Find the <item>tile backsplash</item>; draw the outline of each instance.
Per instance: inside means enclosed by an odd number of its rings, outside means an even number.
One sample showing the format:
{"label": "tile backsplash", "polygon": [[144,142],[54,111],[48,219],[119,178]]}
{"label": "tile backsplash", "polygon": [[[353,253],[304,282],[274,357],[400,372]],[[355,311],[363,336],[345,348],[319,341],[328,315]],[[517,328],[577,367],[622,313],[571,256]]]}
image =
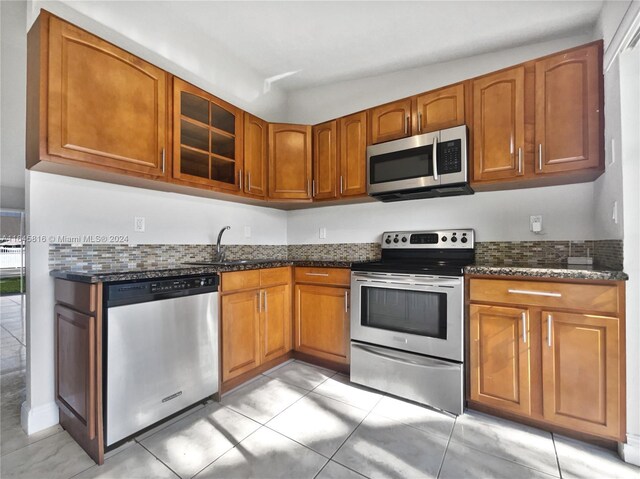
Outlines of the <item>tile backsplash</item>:
{"label": "tile backsplash", "polygon": [[[189,262],[213,261],[214,246],[209,244],[201,245],[160,245],[86,244],[80,245],[59,243],[49,245],[49,269],[104,270],[122,270],[142,268],[161,268]],[[592,256],[596,266],[614,269],[623,269],[623,240],[588,240],[584,241],[538,241],[482,242],[476,243],[476,262],[480,264],[519,265],[541,266],[566,263],[569,256]],[[365,261],[379,259],[381,252],[380,243],[339,243],[335,244],[273,245],[225,245],[226,259],[323,260],[348,261]]]}

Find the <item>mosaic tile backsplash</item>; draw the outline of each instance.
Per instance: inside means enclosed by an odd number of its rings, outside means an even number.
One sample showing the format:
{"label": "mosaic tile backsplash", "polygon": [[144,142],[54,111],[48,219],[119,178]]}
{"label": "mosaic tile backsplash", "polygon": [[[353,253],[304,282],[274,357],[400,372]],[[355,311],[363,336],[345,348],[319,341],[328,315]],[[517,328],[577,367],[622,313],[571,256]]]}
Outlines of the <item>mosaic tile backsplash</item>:
{"label": "mosaic tile backsplash", "polygon": [[[135,245],[91,244],[78,245],[66,244],[49,244],[49,269],[103,270],[118,270],[171,267],[188,262],[213,261],[213,245]],[[541,266],[566,263],[569,256],[592,256],[596,266],[614,269],[623,269],[623,247],[622,240],[582,241],[532,241],[510,242],[477,242],[476,247],[476,262],[482,264]],[[360,261],[376,260],[380,258],[381,251],[379,243],[339,243],[335,244],[273,245],[225,245],[227,260],[244,259],[307,260]]]}

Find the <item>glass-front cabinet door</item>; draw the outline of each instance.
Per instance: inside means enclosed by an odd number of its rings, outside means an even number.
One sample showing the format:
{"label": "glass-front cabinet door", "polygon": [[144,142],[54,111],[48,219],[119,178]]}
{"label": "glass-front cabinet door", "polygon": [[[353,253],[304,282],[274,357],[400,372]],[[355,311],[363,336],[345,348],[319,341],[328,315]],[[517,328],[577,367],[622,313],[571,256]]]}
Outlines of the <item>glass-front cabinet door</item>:
{"label": "glass-front cabinet door", "polygon": [[175,178],[200,184],[206,184],[220,188],[236,191],[242,190],[242,176],[243,142],[242,111],[235,107],[177,78],[174,78],[174,153],[173,174]]}

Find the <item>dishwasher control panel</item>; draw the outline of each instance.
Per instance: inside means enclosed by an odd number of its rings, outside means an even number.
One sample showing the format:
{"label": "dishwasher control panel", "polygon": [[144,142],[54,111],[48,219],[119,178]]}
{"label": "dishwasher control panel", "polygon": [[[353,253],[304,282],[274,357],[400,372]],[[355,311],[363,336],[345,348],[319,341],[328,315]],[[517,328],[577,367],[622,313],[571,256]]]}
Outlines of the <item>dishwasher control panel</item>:
{"label": "dishwasher control panel", "polygon": [[132,281],[124,283],[114,283],[105,285],[107,306],[115,306],[168,298],[172,297],[185,296],[218,291],[219,279],[219,274],[204,275],[168,278],[155,278]]}

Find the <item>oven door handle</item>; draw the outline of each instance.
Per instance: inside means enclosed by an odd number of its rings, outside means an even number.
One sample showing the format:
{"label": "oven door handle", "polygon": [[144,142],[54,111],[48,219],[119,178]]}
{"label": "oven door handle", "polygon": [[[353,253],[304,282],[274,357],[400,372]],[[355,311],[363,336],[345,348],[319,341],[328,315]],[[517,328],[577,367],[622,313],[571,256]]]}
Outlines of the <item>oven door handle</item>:
{"label": "oven door handle", "polygon": [[412,286],[434,288],[445,286],[450,287],[461,286],[462,282],[458,279],[443,279],[435,278],[422,281],[420,279],[410,278],[394,278],[372,275],[367,277],[354,275],[353,278],[360,286],[367,285],[381,287],[385,286],[392,287],[399,286],[414,287]]}
{"label": "oven door handle", "polygon": [[459,369],[459,364],[425,357],[418,357],[413,355],[409,358],[388,349],[365,345],[351,342],[352,347],[374,355],[381,356],[396,362],[437,369]]}

